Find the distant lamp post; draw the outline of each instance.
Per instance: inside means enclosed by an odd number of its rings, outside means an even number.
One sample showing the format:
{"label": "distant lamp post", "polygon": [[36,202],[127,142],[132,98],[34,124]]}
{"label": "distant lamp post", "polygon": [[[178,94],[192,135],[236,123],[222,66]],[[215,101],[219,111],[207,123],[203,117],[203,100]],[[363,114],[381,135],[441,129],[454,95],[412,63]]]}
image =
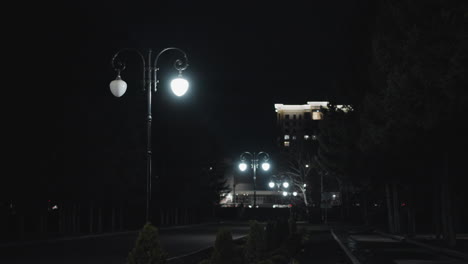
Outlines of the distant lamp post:
{"label": "distant lamp post", "polygon": [[268,171],[270,169],[269,158],[269,154],[265,152],[262,151],[257,153],[255,151],[253,154],[249,152],[244,152],[240,155],[240,159],[239,168],[241,171],[245,171],[248,167],[247,161],[248,163],[247,156],[251,157],[250,158],[250,165],[253,171],[253,177],[254,197],[254,201],[253,208],[257,208],[256,203],[256,173],[257,169],[259,166],[259,159],[262,155],[263,157],[261,167],[264,171]]}
{"label": "distant lamp post", "polygon": [[288,181],[284,180],[284,177],[279,176],[275,175],[272,175],[272,180],[270,180],[269,185],[269,187],[273,189],[276,185],[277,189],[278,193],[279,192],[281,188],[279,187],[283,187],[284,189],[288,189],[290,185]]}
{"label": "distant lamp post", "polygon": [[146,58],[136,49],[123,49],[114,54],[111,61],[112,68],[117,72],[117,76],[115,80],[111,81],[110,86],[111,93],[116,97],[120,97],[127,91],[127,84],[121,77],[121,73],[126,67],[125,63],[118,59],[119,55],[124,52],[136,52],[141,58],[143,70],[143,74],[142,79],[143,83],[143,87],[146,93],[147,103],[147,147],[146,156],[147,166],[146,175],[146,222],[149,222],[150,215],[151,185],[152,159],[151,136],[152,113],[151,106],[152,92],[156,92],[158,83],[157,72],[159,71],[158,64],[159,57],[164,53],[168,51],[176,51],[182,55],[180,59],[175,60],[174,65],[175,68],[179,73],[178,77],[171,82],[171,89],[176,96],[181,96],[185,94],[189,87],[188,81],[182,78],[182,73],[188,66],[188,59],[186,53],[178,48],[170,47],[164,49],[158,53],[153,62],[152,59],[152,51],[148,50]]}
{"label": "distant lamp post", "polygon": [[272,179],[270,180],[269,185],[270,188],[274,188],[276,186],[279,192],[281,186],[286,189],[289,188],[290,184],[285,178],[284,176],[272,175]]}

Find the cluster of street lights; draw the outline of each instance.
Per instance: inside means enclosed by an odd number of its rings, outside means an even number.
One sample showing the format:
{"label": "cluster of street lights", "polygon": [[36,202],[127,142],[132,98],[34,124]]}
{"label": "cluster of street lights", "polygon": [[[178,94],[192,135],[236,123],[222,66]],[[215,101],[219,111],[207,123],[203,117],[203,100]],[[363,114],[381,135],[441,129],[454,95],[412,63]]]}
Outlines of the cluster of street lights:
{"label": "cluster of street lights", "polygon": [[[268,171],[271,166],[269,162],[269,154],[262,151],[257,153],[243,152],[240,156],[240,162],[238,166],[240,171],[244,172],[250,167],[253,171],[253,187],[254,195],[253,208],[257,208],[256,199],[256,172],[259,167],[260,163],[260,157],[262,157],[261,162],[261,167],[263,171]],[[285,192],[284,190],[281,194],[285,197],[289,195],[296,197],[299,193],[295,191],[291,192],[287,191],[291,184],[285,179],[280,179],[273,174],[272,179],[267,185],[271,188],[275,188],[275,185],[280,191],[280,187],[284,188]],[[249,157],[251,159],[246,159]]]}
{"label": "cluster of street lights", "polygon": [[117,78],[110,83],[111,93],[116,97],[120,97],[127,91],[127,83],[123,81],[120,74],[126,67],[125,63],[124,63],[118,59],[119,55],[124,52],[136,52],[141,58],[143,70],[143,86],[146,92],[147,104],[147,148],[146,155],[147,159],[146,190],[146,223],[150,220],[150,216],[151,184],[152,161],[151,130],[152,118],[151,101],[152,92],[156,92],[159,81],[157,78],[157,72],[159,71],[158,64],[159,57],[164,53],[168,51],[176,51],[182,55],[182,57],[174,62],[175,69],[179,71],[178,77],[171,82],[171,89],[176,96],[183,96],[187,91],[189,87],[189,82],[182,77],[182,73],[188,66],[188,59],[186,53],[178,48],[170,47],[164,49],[157,54],[156,58],[152,61],[152,51],[148,50],[146,58],[136,49],[123,49],[114,54],[111,61],[112,68],[117,72]]}
{"label": "cluster of street lights", "polygon": [[268,186],[272,189],[276,187],[278,190],[279,191],[281,187],[282,187],[284,191],[282,193],[283,196],[294,195],[292,196],[297,196],[298,194],[296,191],[290,192],[287,191],[290,186],[289,182],[274,175],[273,174],[272,179],[268,184]]}
{"label": "cluster of street lights", "polygon": [[[259,166],[259,158],[262,157],[261,167],[264,171],[268,171],[270,168],[269,158],[269,154],[265,152],[262,151],[257,153],[255,152],[252,153],[248,152],[244,152],[240,155],[240,159],[239,168],[242,171],[246,171],[248,167],[248,163],[250,163],[250,166],[253,171],[253,181],[254,199],[253,208],[257,208],[256,201],[256,172]],[[250,160],[247,159],[247,157],[250,157]]]}

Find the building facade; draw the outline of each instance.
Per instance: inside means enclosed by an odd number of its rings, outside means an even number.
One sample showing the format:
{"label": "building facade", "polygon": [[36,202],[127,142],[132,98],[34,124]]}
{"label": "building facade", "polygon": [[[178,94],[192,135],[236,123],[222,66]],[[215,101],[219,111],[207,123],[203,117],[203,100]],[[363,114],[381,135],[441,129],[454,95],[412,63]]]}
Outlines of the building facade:
{"label": "building facade", "polygon": [[299,105],[293,105],[275,104],[275,110],[277,114],[277,145],[285,149],[294,149],[302,145],[306,142],[317,140],[318,130],[318,122],[323,119],[323,109],[327,107],[328,102],[324,101],[319,101],[317,102],[307,102],[307,104]]}
{"label": "building facade", "polygon": [[[287,151],[293,151],[309,143],[316,144],[318,133],[318,124],[323,118],[323,109],[327,108],[329,102],[325,101],[319,101],[311,102],[301,105],[295,105],[275,104],[277,137],[277,143],[280,149]],[[234,169],[226,175],[231,192],[221,197],[221,206],[231,207],[232,206],[241,206],[248,207],[253,205],[253,187],[252,178]],[[270,188],[268,184],[273,175],[257,176],[256,203],[258,207],[286,207],[298,200],[302,200],[299,193],[297,197],[292,196],[292,191],[282,188]],[[283,195],[283,191],[288,191],[288,195]]]}

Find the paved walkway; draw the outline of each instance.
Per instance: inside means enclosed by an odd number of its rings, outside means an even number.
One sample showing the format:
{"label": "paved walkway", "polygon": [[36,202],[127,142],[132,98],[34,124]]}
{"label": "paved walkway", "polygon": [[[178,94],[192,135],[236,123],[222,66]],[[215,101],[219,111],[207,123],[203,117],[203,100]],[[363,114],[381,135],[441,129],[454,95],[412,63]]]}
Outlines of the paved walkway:
{"label": "paved walkway", "polygon": [[320,225],[304,225],[308,231],[308,240],[305,245],[304,251],[299,254],[296,258],[301,264],[311,263],[318,264],[351,264],[346,254],[342,249],[337,241],[333,237],[328,226]]}
{"label": "paved walkway", "polygon": [[400,239],[380,233],[373,232],[373,230],[367,228],[338,225],[334,225],[333,229],[339,239],[349,250],[359,263],[364,264],[468,264],[466,260],[445,254],[442,252]]}

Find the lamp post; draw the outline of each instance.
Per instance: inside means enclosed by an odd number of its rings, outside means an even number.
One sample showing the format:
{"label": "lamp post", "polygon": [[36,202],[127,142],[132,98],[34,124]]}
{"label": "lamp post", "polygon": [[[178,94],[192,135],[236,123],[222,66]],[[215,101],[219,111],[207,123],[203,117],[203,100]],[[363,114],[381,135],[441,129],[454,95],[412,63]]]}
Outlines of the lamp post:
{"label": "lamp post", "polygon": [[243,152],[240,156],[239,170],[244,171],[248,168],[246,156],[250,156],[250,163],[251,167],[253,170],[253,177],[254,197],[254,201],[253,208],[256,208],[256,172],[258,167],[259,157],[263,155],[262,164],[261,166],[264,171],[268,171],[270,167],[270,164],[268,163],[269,159],[269,154],[265,152],[262,151],[257,153],[255,151],[253,154],[249,152]]}
{"label": "lamp post", "polygon": [[146,215],[145,220],[149,223],[149,215],[151,195],[152,150],[151,143],[152,114],[151,105],[152,93],[157,91],[158,79],[157,80],[158,64],[158,60],[162,54],[168,51],[177,51],[182,57],[174,62],[175,69],[179,71],[179,76],[171,82],[171,86],[172,90],[176,96],[181,96],[185,94],[188,89],[189,84],[186,80],[182,78],[182,71],[188,67],[188,59],[186,53],[179,48],[171,47],[164,49],[157,54],[154,60],[152,60],[152,49],[147,50],[146,60],[142,53],[136,49],[123,49],[114,54],[111,61],[112,68],[117,72],[117,78],[110,83],[110,89],[113,95],[120,98],[125,92],[127,88],[126,82],[122,80],[120,73],[125,70],[126,64],[119,59],[119,55],[124,52],[133,52],[141,57],[143,72],[143,87],[146,93],[147,105],[147,126],[146,169]]}
{"label": "lamp post", "polygon": [[285,177],[279,177],[275,175],[273,175],[271,180],[270,180],[269,184],[268,184],[270,188],[274,188],[275,186],[277,187],[277,191],[279,191],[281,186],[287,189],[290,185],[288,181],[283,178]]}

